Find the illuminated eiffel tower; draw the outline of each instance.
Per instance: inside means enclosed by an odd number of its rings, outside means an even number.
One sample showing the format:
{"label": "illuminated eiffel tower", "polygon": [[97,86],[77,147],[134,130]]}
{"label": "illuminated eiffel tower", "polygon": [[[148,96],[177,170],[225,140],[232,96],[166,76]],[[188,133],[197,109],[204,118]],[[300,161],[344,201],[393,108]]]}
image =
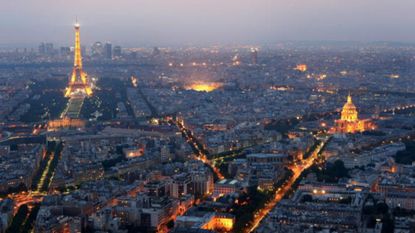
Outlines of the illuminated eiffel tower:
{"label": "illuminated eiffel tower", "polygon": [[82,64],[81,48],[80,41],[80,25],[77,21],[74,26],[75,30],[75,39],[74,62],[74,66],[70,77],[68,86],[65,91],[65,97],[87,97],[92,95],[92,89],[89,82],[87,73],[83,71]]}

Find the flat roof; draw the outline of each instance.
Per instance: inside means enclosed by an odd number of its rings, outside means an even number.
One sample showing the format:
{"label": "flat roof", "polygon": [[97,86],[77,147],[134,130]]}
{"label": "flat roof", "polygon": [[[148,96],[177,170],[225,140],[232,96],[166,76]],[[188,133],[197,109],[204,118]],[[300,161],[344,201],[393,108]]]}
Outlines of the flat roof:
{"label": "flat roof", "polygon": [[270,154],[260,153],[257,153],[253,154],[248,154],[247,157],[254,157],[263,158],[276,157],[280,158],[287,157],[289,156],[285,154]]}

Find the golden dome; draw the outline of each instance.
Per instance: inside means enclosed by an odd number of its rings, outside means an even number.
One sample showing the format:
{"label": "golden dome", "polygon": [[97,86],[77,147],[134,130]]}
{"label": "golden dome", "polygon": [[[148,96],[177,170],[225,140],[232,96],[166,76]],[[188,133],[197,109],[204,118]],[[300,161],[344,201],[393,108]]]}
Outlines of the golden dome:
{"label": "golden dome", "polygon": [[349,94],[347,98],[347,101],[343,108],[341,112],[341,120],[348,121],[357,121],[358,119],[358,112],[356,106],[353,104],[351,95]]}

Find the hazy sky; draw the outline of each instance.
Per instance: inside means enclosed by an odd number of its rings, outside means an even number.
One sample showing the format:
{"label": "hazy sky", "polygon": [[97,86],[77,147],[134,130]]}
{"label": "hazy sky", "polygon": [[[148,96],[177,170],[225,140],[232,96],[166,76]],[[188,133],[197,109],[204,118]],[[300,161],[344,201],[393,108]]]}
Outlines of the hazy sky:
{"label": "hazy sky", "polygon": [[86,45],[96,41],[108,41],[126,46],[140,46],[197,45],[226,43],[253,44],[266,44],[289,40],[391,41],[400,41],[415,42],[415,0],[116,0],[112,1],[106,0],[0,0],[0,45],[35,45],[42,41],[47,41],[59,44],[73,44],[73,25],[76,15],[81,23],[81,41]]}

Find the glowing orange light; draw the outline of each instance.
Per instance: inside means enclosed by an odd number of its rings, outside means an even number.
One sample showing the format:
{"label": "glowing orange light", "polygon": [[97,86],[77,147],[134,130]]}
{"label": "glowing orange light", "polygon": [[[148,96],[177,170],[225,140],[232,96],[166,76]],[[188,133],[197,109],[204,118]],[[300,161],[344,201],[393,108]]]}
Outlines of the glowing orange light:
{"label": "glowing orange light", "polygon": [[138,85],[138,79],[136,77],[132,76],[131,77],[131,82],[134,87],[137,87]]}
{"label": "glowing orange light", "polygon": [[296,70],[303,72],[306,72],[308,68],[306,64],[300,64],[298,65],[293,69]]}
{"label": "glowing orange light", "polygon": [[193,90],[202,92],[202,91],[206,92],[210,92],[215,90],[223,86],[223,84],[222,83],[218,83],[214,82],[212,83],[194,83],[189,85],[184,88],[187,90]]}

